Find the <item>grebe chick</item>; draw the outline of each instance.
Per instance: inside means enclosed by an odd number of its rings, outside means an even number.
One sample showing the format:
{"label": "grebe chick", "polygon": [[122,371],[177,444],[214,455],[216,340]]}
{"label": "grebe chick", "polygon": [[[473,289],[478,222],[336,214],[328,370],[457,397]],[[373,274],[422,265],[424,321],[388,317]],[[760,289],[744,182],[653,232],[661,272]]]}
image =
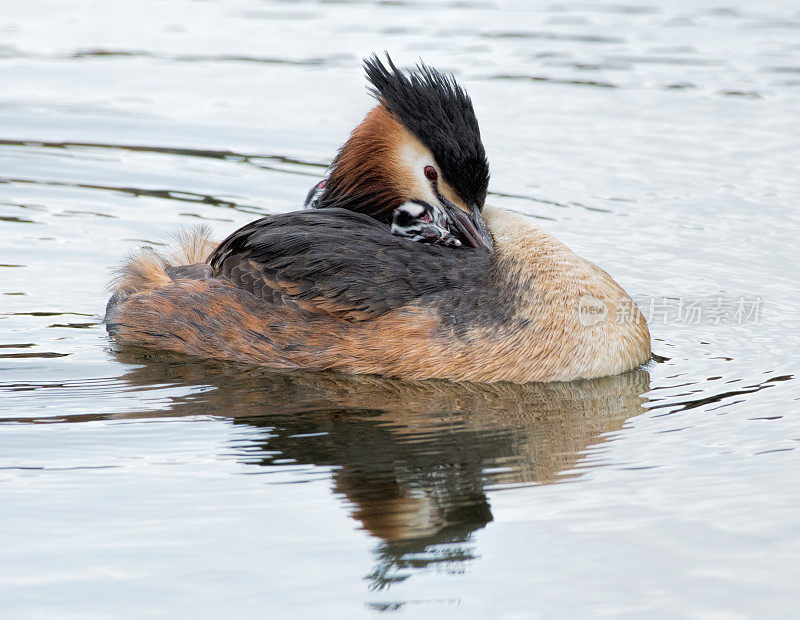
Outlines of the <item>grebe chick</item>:
{"label": "grebe chick", "polygon": [[[454,247],[461,247],[461,242],[451,233],[446,215],[440,210],[429,204],[422,201],[410,201],[396,208],[393,213],[391,228],[391,234],[416,241]],[[327,181],[323,180],[313,186],[308,193],[304,202],[304,208],[316,208],[326,186]]]}
{"label": "grebe chick", "polygon": [[415,241],[453,247],[461,247],[461,243],[449,230],[446,216],[431,205],[423,202],[410,201],[394,210],[391,231],[393,235],[410,239]]}
{"label": "grebe chick", "polygon": [[327,184],[327,180],[322,180],[314,185],[307,194],[303,206],[305,208],[316,208],[325,190]]}
{"label": "grebe chick", "polygon": [[[460,247],[461,243],[450,231],[450,225],[445,214],[440,209],[420,200],[407,202],[396,208],[392,214],[392,234],[414,241],[454,247]],[[309,190],[302,208],[309,209],[316,209],[328,182],[323,180],[316,184]]]}

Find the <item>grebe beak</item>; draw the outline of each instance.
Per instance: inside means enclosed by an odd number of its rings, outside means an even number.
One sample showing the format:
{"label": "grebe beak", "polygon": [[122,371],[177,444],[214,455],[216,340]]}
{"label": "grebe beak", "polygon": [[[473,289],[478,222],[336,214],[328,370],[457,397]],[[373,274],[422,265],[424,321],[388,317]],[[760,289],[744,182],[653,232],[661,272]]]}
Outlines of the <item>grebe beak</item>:
{"label": "grebe beak", "polygon": [[447,214],[465,243],[466,247],[471,247],[485,249],[491,252],[493,249],[493,239],[482,217],[477,204],[470,205],[471,213],[468,214],[450,202],[445,199],[442,202]]}

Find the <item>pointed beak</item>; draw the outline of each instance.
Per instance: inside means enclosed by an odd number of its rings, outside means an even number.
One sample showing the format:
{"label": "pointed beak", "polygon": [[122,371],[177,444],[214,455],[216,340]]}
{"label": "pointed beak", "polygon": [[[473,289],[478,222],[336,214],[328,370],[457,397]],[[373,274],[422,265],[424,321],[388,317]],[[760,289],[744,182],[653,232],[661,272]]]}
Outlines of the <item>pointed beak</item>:
{"label": "pointed beak", "polygon": [[455,226],[457,233],[459,233],[466,246],[488,250],[490,253],[493,249],[493,239],[482,217],[477,204],[471,205],[471,212],[469,215],[451,203],[445,200],[445,206],[448,215]]}

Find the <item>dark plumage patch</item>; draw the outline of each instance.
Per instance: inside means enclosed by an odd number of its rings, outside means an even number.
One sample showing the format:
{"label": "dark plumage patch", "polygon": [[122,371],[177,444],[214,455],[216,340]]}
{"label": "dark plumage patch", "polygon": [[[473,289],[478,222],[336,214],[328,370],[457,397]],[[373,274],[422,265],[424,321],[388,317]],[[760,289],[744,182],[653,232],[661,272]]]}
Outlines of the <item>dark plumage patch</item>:
{"label": "dark plumage patch", "polygon": [[454,297],[475,298],[489,274],[490,255],[472,249],[433,246],[394,236],[378,221],[365,215],[342,209],[330,208],[289,213],[265,217],[241,228],[222,242],[209,259],[214,276],[271,304],[289,306],[314,313],[352,321],[371,319],[425,297],[432,306],[450,306]]}
{"label": "dark plumage patch", "polygon": [[460,195],[467,204],[477,203],[482,209],[489,182],[489,166],[481,139],[479,128],[470,97],[456,82],[452,75],[446,75],[420,62],[416,71],[406,75],[397,68],[387,53],[386,60],[388,67],[375,55],[364,61],[365,70],[372,87],[371,92],[391,113],[402,124],[416,136],[433,154],[445,179]]}

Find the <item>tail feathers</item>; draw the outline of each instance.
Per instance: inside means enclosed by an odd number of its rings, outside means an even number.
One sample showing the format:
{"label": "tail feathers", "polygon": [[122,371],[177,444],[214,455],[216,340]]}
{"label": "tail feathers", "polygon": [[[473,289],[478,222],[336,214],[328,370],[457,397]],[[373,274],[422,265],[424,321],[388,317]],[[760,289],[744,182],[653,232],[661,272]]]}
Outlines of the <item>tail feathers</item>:
{"label": "tail feathers", "polygon": [[173,281],[176,273],[185,274],[189,271],[174,268],[204,263],[216,246],[211,237],[211,229],[207,226],[203,225],[189,228],[180,228],[171,235],[171,248],[162,254],[151,248],[141,248],[128,254],[122,265],[116,269],[116,273],[109,287],[116,297],[149,291],[167,285]]}
{"label": "tail feathers", "polygon": [[216,248],[218,244],[213,241],[211,228],[205,224],[191,227],[182,227],[176,230],[171,236],[174,248],[169,255],[169,260],[172,266],[193,265],[203,263]]}
{"label": "tail feathers", "polygon": [[129,253],[121,266],[117,268],[115,276],[111,283],[109,288],[116,293],[126,295],[148,291],[168,284],[171,280],[165,271],[171,266],[163,256],[150,248],[141,248]]}

